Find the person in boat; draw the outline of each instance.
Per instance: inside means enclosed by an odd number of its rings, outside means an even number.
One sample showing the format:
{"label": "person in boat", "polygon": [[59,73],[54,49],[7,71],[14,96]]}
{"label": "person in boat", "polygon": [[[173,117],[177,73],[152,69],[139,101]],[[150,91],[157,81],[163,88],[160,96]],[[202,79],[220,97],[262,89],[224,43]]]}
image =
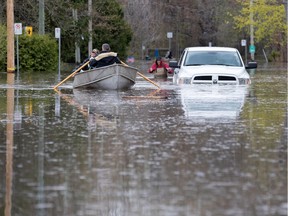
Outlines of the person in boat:
{"label": "person in boat", "polygon": [[101,52],[97,49],[93,49],[89,57],[89,58],[86,59],[86,63],[88,61],[90,61],[88,65],[86,66],[88,66],[88,70],[94,68],[94,66],[92,64],[93,61],[92,60],[96,58],[100,53]]}
{"label": "person in boat", "polygon": [[93,68],[93,66],[91,64],[91,60],[95,59],[95,57],[101,52],[97,49],[93,49],[90,54],[88,58],[87,58],[78,66],[71,72],[73,72],[89,61],[90,61],[89,64],[82,68],[81,71],[83,71],[88,70]]}
{"label": "person in boat", "polygon": [[121,64],[121,62],[119,58],[118,59],[117,54],[116,52],[112,52],[109,44],[108,43],[104,43],[102,46],[102,50],[95,58],[90,61],[91,66],[96,68],[111,65],[115,63],[120,64]]}
{"label": "person in boat", "polygon": [[172,74],[173,72],[172,68],[170,68],[168,64],[163,61],[161,57],[157,57],[155,61],[149,69],[148,72],[150,73],[154,73],[154,76],[157,77],[161,78],[165,78],[167,77],[167,73]]}

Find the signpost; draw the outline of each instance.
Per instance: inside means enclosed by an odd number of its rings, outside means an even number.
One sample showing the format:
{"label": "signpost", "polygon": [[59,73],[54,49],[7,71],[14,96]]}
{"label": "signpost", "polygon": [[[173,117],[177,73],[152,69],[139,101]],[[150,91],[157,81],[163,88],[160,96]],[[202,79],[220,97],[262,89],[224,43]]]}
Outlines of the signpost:
{"label": "signpost", "polygon": [[16,50],[17,54],[16,52],[17,58],[17,78],[19,75],[19,40],[18,36],[21,35],[22,35],[22,23],[14,23],[14,33],[16,36]]}
{"label": "signpost", "polygon": [[249,48],[249,52],[252,54],[254,54],[256,50],[256,49],[255,45],[250,45]]}
{"label": "signpost", "polygon": [[55,28],[55,38],[58,39],[58,46],[59,44],[58,49],[59,52],[58,57],[58,81],[60,81],[60,69],[61,53],[61,29],[59,28]]}
{"label": "signpost", "polygon": [[141,55],[143,61],[144,58],[144,53],[145,49],[146,49],[144,45],[142,43],[142,50],[141,54],[142,56]]}
{"label": "signpost", "polygon": [[245,39],[242,39],[241,42],[241,46],[244,46],[245,48],[245,63],[247,66],[247,43]]}
{"label": "signpost", "polygon": [[[256,48],[254,44],[250,44],[249,49],[249,51],[251,55],[251,60],[254,61],[254,59]],[[250,74],[254,74],[255,70],[256,69],[250,69],[250,73],[249,71]]]}
{"label": "signpost", "polygon": [[14,26],[14,34],[17,35],[21,35],[22,33],[22,23],[15,23]]}
{"label": "signpost", "polygon": [[173,32],[167,32],[167,37],[169,40],[169,51],[171,51],[171,38],[173,38]]}

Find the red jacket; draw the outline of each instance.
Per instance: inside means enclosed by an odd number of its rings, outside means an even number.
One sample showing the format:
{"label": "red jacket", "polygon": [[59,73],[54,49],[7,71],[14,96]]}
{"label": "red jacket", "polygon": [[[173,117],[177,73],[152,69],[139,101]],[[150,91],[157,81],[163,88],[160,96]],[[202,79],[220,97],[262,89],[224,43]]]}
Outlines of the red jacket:
{"label": "red jacket", "polygon": [[172,73],[173,72],[172,70],[167,63],[166,63],[161,60],[159,65],[157,65],[157,61],[155,61],[149,69],[148,72],[150,73],[154,73],[152,72],[156,71],[157,68],[164,68],[166,69],[168,73]]}

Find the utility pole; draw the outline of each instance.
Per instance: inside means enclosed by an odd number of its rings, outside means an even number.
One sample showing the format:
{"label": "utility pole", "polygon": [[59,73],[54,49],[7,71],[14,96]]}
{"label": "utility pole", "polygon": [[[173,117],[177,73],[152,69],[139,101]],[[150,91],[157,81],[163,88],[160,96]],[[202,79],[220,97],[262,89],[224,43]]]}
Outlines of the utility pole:
{"label": "utility pole", "polygon": [[45,17],[44,4],[44,0],[39,0],[39,33],[40,35],[44,35],[45,33]]}
{"label": "utility pole", "polygon": [[88,29],[89,35],[88,50],[88,57],[92,51],[93,47],[92,49],[93,42],[92,44],[92,0],[88,0],[88,12],[89,20]]}
{"label": "utility pole", "polygon": [[[250,45],[251,47],[254,46],[254,26],[253,21],[254,23],[253,16],[253,12],[251,11],[253,8],[253,0],[250,0]],[[255,57],[254,52],[251,52],[251,60],[254,61]]]}
{"label": "utility pole", "polygon": [[[80,49],[79,44],[76,40],[75,45],[75,63],[79,64],[81,61]],[[78,9],[72,9],[73,17],[74,20],[77,24],[78,20]]]}
{"label": "utility pole", "polygon": [[7,72],[14,72],[15,70],[15,62],[14,57],[15,53],[14,48],[14,0],[7,0]]}

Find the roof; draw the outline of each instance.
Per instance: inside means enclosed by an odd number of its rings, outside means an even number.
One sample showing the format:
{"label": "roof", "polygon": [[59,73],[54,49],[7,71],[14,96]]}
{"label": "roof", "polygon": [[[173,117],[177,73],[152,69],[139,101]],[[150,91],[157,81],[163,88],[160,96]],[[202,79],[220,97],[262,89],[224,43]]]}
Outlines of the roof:
{"label": "roof", "polygon": [[236,48],[228,47],[210,47],[206,46],[208,47],[189,47],[185,48],[185,50],[192,51],[237,51],[237,49]]}

